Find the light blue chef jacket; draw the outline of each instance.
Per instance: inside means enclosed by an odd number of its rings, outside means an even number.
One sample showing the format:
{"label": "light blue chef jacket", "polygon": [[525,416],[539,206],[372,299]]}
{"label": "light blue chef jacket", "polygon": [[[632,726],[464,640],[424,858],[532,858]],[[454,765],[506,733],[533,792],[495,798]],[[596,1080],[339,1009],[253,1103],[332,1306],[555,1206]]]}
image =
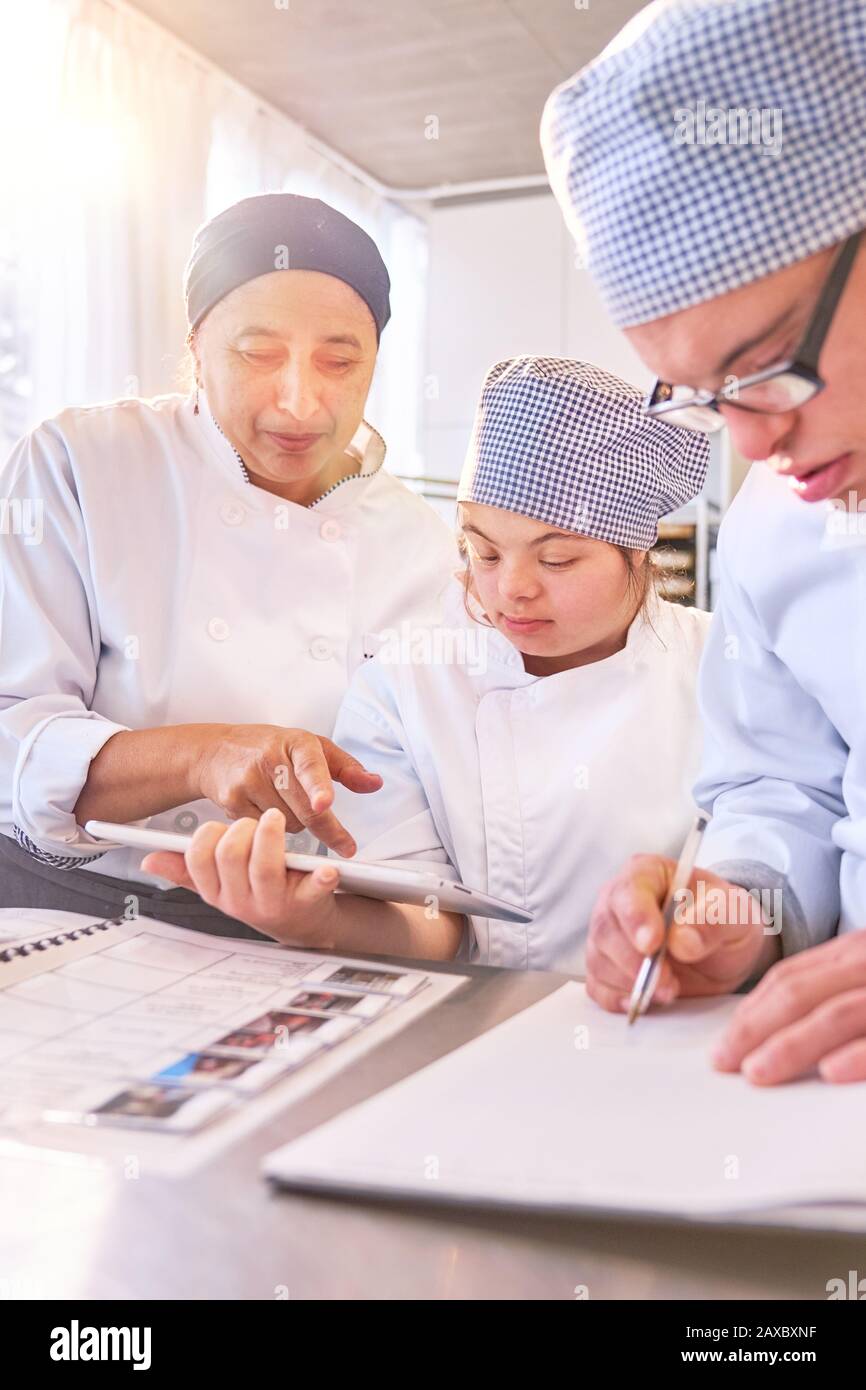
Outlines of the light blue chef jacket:
{"label": "light blue chef jacket", "polygon": [[714,815],[700,854],[702,865],[746,886],[781,890],[783,951],[787,956],[841,932],[866,926],[866,515],[832,503],[806,504],[764,464],[755,464],[728,513],[720,531],[721,595],[704,655],[699,681],[699,699],[705,727],[705,751],[695,799]]}

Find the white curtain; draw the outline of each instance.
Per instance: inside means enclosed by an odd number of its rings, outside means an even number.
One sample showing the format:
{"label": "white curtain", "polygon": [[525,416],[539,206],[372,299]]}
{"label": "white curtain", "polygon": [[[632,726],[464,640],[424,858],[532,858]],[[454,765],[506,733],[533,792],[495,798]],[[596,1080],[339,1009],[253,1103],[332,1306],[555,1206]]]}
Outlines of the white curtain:
{"label": "white curtain", "polygon": [[27,343],[27,427],[71,404],[86,404],[127,394],[150,395],[178,389],[186,329],[180,282],[192,235],[199,223],[240,198],[265,191],[290,190],[324,198],[361,223],[376,240],[391,271],[393,319],[384,336],[367,415],[389,442],[388,466],[397,473],[419,472],[418,429],[424,324],[426,232],[423,222],[350,175],[310,144],[301,128],[274,112],[155,25],[116,0],[30,0],[0,14],[0,116],[4,132],[17,131],[16,140],[4,139],[0,163],[0,256],[16,270],[20,337]]}

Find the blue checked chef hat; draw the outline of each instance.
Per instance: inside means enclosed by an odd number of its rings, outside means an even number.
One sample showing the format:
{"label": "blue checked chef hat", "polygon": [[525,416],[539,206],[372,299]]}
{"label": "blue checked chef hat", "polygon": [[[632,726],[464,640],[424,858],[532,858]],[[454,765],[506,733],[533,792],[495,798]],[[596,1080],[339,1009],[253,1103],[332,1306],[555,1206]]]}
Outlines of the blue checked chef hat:
{"label": "blue checked chef hat", "polygon": [[658,318],[740,287],[832,245],[866,225],[866,1],[854,0],[660,0],[638,15],[596,60],[554,91],[545,106],[541,136],[550,181],[583,257],[616,324],[633,325]]}
{"label": "blue checked chef hat", "polygon": [[646,415],[640,390],[594,366],[570,359],[522,356],[496,363],[486,376],[457,495],[458,501],[479,503],[522,514],[556,527],[634,549],[648,549],[657,541],[659,517],[682,506],[702,489],[709,463],[709,440],[704,433],[672,426]]}

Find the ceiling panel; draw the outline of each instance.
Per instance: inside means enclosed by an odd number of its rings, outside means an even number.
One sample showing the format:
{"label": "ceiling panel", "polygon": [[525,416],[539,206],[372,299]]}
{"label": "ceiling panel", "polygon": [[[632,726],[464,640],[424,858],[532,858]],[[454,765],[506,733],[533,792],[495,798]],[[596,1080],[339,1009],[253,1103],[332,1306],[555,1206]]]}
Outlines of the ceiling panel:
{"label": "ceiling panel", "polygon": [[[560,81],[591,59],[642,5],[642,0],[588,0],[588,8],[579,8],[574,0],[289,0],[287,9],[277,9],[272,0],[251,4],[241,0],[135,0],[138,8],[386,185],[405,188],[542,174],[537,125],[547,93]],[[438,118],[438,138],[428,138],[429,116]]]}

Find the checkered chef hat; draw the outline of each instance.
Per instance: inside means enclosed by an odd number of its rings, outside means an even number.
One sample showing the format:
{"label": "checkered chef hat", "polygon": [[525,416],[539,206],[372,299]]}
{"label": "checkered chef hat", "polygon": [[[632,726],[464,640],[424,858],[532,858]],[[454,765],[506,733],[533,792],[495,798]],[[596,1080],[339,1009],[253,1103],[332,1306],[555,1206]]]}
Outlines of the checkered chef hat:
{"label": "checkered chef hat", "polygon": [[704,433],[670,425],[646,415],[640,390],[594,366],[570,359],[522,356],[496,363],[486,376],[457,495],[458,501],[476,502],[525,515],[554,526],[634,549],[649,549],[657,539],[659,517],[682,506],[702,489],[709,463],[709,441]]}
{"label": "checkered chef hat", "polygon": [[587,266],[616,324],[633,325],[662,317],[749,283],[837,243],[866,224],[866,0],[659,0],[636,16],[597,59],[551,93],[542,118],[541,136],[550,182]]}

